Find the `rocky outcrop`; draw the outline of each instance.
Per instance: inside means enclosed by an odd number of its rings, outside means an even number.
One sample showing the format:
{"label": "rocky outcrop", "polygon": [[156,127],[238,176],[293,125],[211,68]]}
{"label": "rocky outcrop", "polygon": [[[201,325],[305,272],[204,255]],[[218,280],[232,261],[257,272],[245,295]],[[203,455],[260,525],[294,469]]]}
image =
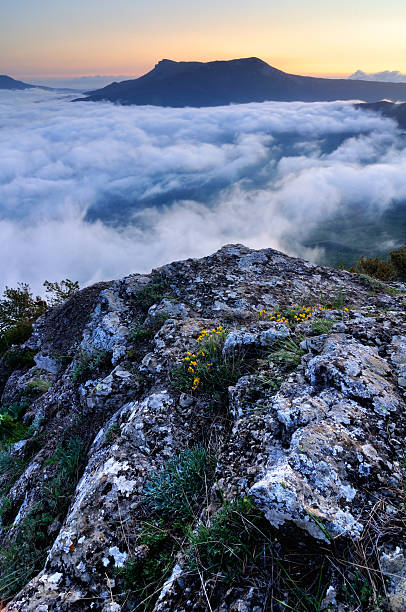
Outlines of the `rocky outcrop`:
{"label": "rocky outcrop", "polygon": [[[252,611],[271,609],[403,610],[405,599],[405,543],[403,496],[406,374],[406,319],[402,286],[396,283],[373,294],[366,280],[347,272],[320,267],[269,249],[254,251],[240,245],[229,245],[205,259],[172,263],[148,275],[136,275],[86,289],[40,317],[26,346],[35,352],[35,366],[15,369],[4,384],[2,406],[25,401],[22,419],[27,436],[8,449],[9,460],[19,469],[0,469],[2,538],[1,571],[17,577],[0,581],[9,610],[36,611],[153,609],[157,611],[217,610]],[[196,446],[207,449],[216,466],[205,477],[201,503],[187,520],[151,509],[145,499],[145,484],[175,456]],[[252,557],[245,542],[246,562],[231,576],[221,564],[216,568],[191,563],[190,551],[202,525],[208,530],[236,500],[252,500],[253,519],[236,513],[245,531],[254,524]],[[162,571],[155,555],[155,541],[144,536],[151,526],[171,535],[171,558]],[[129,586],[126,571],[131,566],[139,577],[147,567],[150,583],[139,589]],[[306,558],[312,571],[320,570],[320,591],[315,595],[316,578],[306,582],[307,571],[300,571],[299,557]],[[29,525],[38,534],[25,556],[16,548],[27,542]],[[296,592],[307,584],[309,601],[306,608]],[[219,349],[218,362],[208,362],[205,352]],[[79,450],[72,468],[72,439]],[[218,377],[206,373],[218,366]],[[214,336],[211,349],[204,337]]]}

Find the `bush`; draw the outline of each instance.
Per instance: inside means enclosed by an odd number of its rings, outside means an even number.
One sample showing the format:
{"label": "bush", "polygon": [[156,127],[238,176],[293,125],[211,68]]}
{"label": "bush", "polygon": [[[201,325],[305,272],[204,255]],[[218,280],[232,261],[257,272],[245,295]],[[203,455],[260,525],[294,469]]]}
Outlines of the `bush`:
{"label": "bush", "polygon": [[23,322],[28,323],[35,321],[47,308],[46,302],[39,296],[34,297],[28,284],[24,283],[19,283],[17,288],[12,288],[6,287],[3,294],[3,298],[0,302],[0,333]]}
{"label": "bush", "polygon": [[78,281],[71,281],[70,279],[66,279],[59,282],[51,282],[46,280],[43,284],[46,289],[46,293],[48,298],[48,305],[53,306],[61,304],[81,289],[80,288]]}
{"label": "bush", "polygon": [[23,321],[9,328],[3,332],[0,337],[0,356],[6,352],[10,348],[14,345],[19,345],[25,342],[29,339],[32,334],[32,323]]}
{"label": "bush", "polygon": [[15,350],[11,349],[4,354],[3,359],[5,363],[9,368],[13,370],[33,367],[35,363],[34,357],[36,353],[36,351],[29,349],[17,349]]}
{"label": "bush", "polygon": [[391,263],[395,270],[397,275],[404,280],[406,277],[406,242],[404,246],[398,249],[389,252]]}
{"label": "bush", "polygon": [[382,260],[377,257],[374,258],[363,256],[356,262],[354,266],[350,268],[350,271],[360,274],[364,274],[383,281],[390,281],[396,279],[396,271],[392,263],[387,261]]}
{"label": "bush", "polygon": [[206,476],[213,471],[213,461],[207,454],[206,450],[201,447],[196,447],[184,451],[169,459],[161,470],[151,475],[144,487],[144,498],[151,509],[162,517],[175,517],[179,520],[193,517],[196,510],[203,500],[206,490]]}

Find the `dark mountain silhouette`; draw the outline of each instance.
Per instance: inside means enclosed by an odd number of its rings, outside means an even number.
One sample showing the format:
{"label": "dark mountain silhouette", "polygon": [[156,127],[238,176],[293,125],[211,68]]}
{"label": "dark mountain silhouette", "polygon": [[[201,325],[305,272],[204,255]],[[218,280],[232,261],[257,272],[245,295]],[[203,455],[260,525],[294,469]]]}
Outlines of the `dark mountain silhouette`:
{"label": "dark mountain silhouette", "polygon": [[33,88],[36,86],[29,84],[16,80],[6,75],[0,75],[0,89],[15,90],[21,90]]}
{"label": "dark mountain silhouette", "polygon": [[27,83],[14,79],[7,75],[0,75],[0,90],[23,90],[36,88],[48,91],[62,92],[71,93],[80,93],[80,90],[75,89],[63,88],[58,88],[36,85]]}
{"label": "dark mountain silhouette", "polygon": [[400,127],[406,129],[406,104],[396,104],[391,102],[385,101],[381,101],[379,102],[366,104],[362,104],[356,105],[364,110],[368,110],[378,112],[384,116],[388,117],[397,121]]}
{"label": "dark mountain silhouette", "polygon": [[122,104],[153,105],[179,107],[189,106],[198,107],[223,105],[234,103],[260,102],[269,100],[282,101],[307,101],[361,100],[369,103],[384,99],[406,101],[406,83],[390,83],[341,79],[316,78],[289,74],[274,68],[258,58],[248,58],[227,61],[201,62],[176,62],[165,59],[161,61],[148,73],[139,78],[111,84],[101,89],[87,92],[87,97],[81,100],[94,101],[106,100]]}

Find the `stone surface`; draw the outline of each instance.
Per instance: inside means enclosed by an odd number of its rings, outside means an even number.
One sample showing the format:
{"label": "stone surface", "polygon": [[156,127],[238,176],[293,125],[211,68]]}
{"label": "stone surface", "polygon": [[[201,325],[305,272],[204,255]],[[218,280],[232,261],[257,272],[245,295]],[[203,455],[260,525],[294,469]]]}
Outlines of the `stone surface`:
{"label": "stone surface", "polygon": [[[207,484],[207,505],[214,513],[223,500],[250,495],[267,520],[279,547],[292,536],[301,546],[328,547],[332,539],[362,545],[373,509],[380,508],[381,518],[399,525],[405,431],[406,329],[404,294],[370,296],[366,282],[347,272],[320,267],[269,249],[253,251],[241,245],[228,245],[207,258],[170,263],[149,275],[135,275],[86,289],[44,315],[36,323],[33,335],[25,345],[36,350],[36,367],[10,371],[0,362],[3,406],[23,396],[30,380],[39,379],[51,385],[31,397],[23,420],[31,426],[29,437],[10,448],[11,458],[26,460],[26,466],[6,492],[13,505],[12,524],[0,534],[2,546],[14,540],[30,512],[40,500],[44,486],[55,474],[55,454],[71,430],[80,438],[87,454],[68,510],[56,516],[50,528],[46,562],[9,604],[8,610],[57,612],[89,609],[107,612],[127,612],[125,598],[120,595],[116,573],[133,554],[143,563],[150,551],[137,540],[142,526],[152,518],[144,513],[143,489],[146,478],[179,451],[202,443],[216,449],[217,463],[213,481]],[[180,365],[187,351],[195,353],[202,330],[222,325],[228,332],[223,355],[228,359],[241,354],[247,363],[242,376],[228,389],[227,407],[214,408],[212,398],[202,393],[175,389],[173,385],[173,368]],[[155,612],[203,612],[208,609],[207,595],[199,580],[192,580],[180,554],[156,599]],[[405,539],[394,526],[380,548],[382,572],[386,577],[389,609],[397,612],[405,608]],[[218,612],[259,612],[269,606],[268,594],[245,581],[217,592],[214,585],[206,585],[216,594],[212,609]],[[293,329],[260,316],[261,311],[294,304],[319,305],[321,300],[331,306]],[[301,347],[297,367],[286,369],[281,380],[279,366],[269,357],[274,347],[288,338]],[[112,357],[80,379],[75,377],[75,369],[84,355],[93,356],[103,351]],[[333,576],[325,595],[325,605],[348,611]],[[157,281],[165,288],[153,304],[136,296]],[[329,334],[313,335],[312,324],[316,317],[332,319],[333,326]],[[132,342],[130,330],[154,324],[153,335],[137,343]],[[338,295],[344,295],[347,311],[334,308]],[[0,477],[0,486],[7,487],[7,474]]]}

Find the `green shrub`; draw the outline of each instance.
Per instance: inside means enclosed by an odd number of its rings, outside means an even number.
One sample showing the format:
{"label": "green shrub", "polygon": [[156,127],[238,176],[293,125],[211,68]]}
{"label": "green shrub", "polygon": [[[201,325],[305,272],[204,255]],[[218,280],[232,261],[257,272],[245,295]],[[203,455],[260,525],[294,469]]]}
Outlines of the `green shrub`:
{"label": "green shrub", "polygon": [[37,351],[29,349],[15,349],[17,350],[10,349],[4,354],[3,358],[4,362],[10,369],[14,370],[19,369],[30,368],[34,366],[35,362],[34,357]]}
{"label": "green shrub", "polygon": [[391,263],[395,270],[398,277],[402,278],[403,280],[406,279],[406,242],[405,245],[398,249],[390,251],[389,256],[390,254],[390,259]]}
{"label": "green shrub", "polygon": [[71,378],[76,382],[82,382],[94,375],[110,367],[111,367],[111,358],[112,354],[111,351],[97,350],[92,353],[82,350],[78,352],[75,358],[76,362],[70,374]]}
{"label": "green shrub", "polygon": [[363,256],[350,269],[350,271],[360,274],[364,274],[383,281],[388,281],[395,280],[396,276],[396,271],[392,263],[387,261],[382,260],[377,257],[374,258]]}
{"label": "green shrub", "polygon": [[7,329],[1,334],[0,339],[0,356],[6,352],[10,348],[14,345],[19,345],[25,342],[29,339],[32,334],[32,323],[30,322],[23,321]]}
{"label": "green shrub", "polygon": [[163,517],[173,517],[177,519],[192,518],[204,498],[206,490],[206,479],[213,471],[213,461],[202,447],[195,447],[182,452],[168,460],[161,470],[152,474],[147,481],[144,488],[144,499],[153,511]]}
{"label": "green shrub", "polygon": [[3,298],[0,302],[0,332],[4,333],[4,331],[12,327],[17,326],[22,322],[31,323],[37,319],[47,308],[46,302],[40,296],[34,297],[28,284],[24,283],[19,283],[17,288],[12,288],[6,287],[3,294]]}
{"label": "green shrub", "polygon": [[29,405],[28,401],[20,402],[16,402],[7,407],[3,406],[0,410],[0,442],[13,443],[23,439],[27,436],[29,429],[26,425],[20,422],[19,420],[24,414]]}
{"label": "green shrub", "polygon": [[134,302],[143,312],[147,312],[150,307],[154,304],[159,301],[165,296],[165,292],[167,289],[167,283],[162,280],[158,279],[153,282],[149,284],[144,287],[134,295]]}

